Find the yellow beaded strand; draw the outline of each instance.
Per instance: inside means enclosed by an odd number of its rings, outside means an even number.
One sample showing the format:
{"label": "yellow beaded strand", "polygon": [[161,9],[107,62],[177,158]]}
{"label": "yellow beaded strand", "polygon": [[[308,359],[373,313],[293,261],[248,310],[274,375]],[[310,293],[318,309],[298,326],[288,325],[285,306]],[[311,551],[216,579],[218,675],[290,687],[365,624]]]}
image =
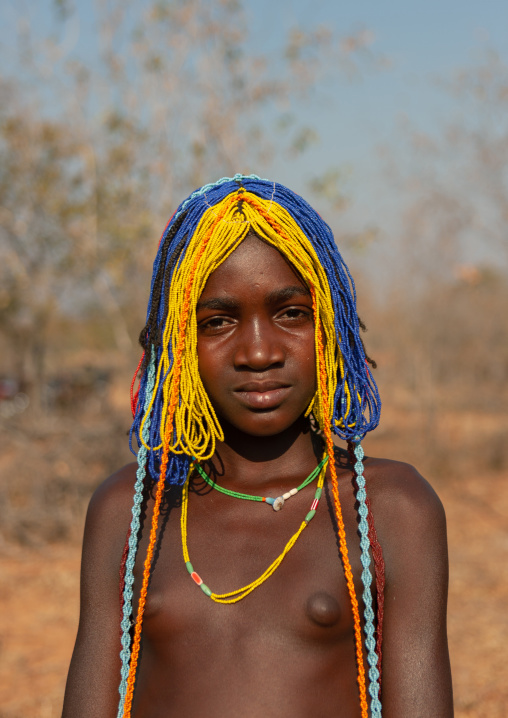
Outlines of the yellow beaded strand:
{"label": "yellow beaded strand", "polygon": [[[181,526],[182,548],[184,561],[188,570],[192,577],[196,576],[200,579],[202,591],[215,602],[223,604],[232,604],[240,601],[268,579],[276,570],[282,562],[314,515],[312,511],[308,512],[306,517],[295,534],[290,539],[282,552],[270,565],[261,576],[249,584],[238,589],[227,593],[219,594],[212,592],[207,586],[202,583],[202,579],[194,571],[190,560],[187,543],[187,523],[189,483],[190,473],[182,489]],[[326,463],[321,470],[317,485],[316,495],[320,497],[326,473]],[[316,501],[316,496],[315,498],[313,505]]]}
{"label": "yellow beaded strand", "polygon": [[[240,189],[205,212],[172,279],[166,321],[163,333],[163,350],[157,371],[152,403],[162,381],[163,393],[160,435],[165,436],[171,386],[176,378],[169,347],[174,358],[178,352],[177,339],[181,334],[182,311],[184,298],[189,302],[181,361],[181,374],[178,378],[179,402],[175,410],[169,452],[178,454],[186,453],[201,461],[209,459],[214,453],[216,441],[223,441],[222,429],[199,377],[197,357],[197,329],[195,307],[209,277],[236,248],[251,230],[287,257],[307,285],[315,290],[316,311],[325,341],[323,357],[325,365],[329,396],[334,396],[338,376],[344,377],[344,361],[335,334],[333,304],[325,272],[310,241],[288,211],[277,204]],[[321,393],[318,389],[306,413],[312,412],[321,428],[329,418],[323,410]],[[348,416],[351,404],[351,390],[357,390],[346,382],[345,389],[346,403],[344,415]],[[141,423],[140,432],[152,408],[150,404]],[[146,446],[147,450],[159,450],[163,446],[153,447]],[[204,236],[210,238],[203,250]],[[242,203],[241,213],[238,208],[240,199]],[[316,332],[316,358],[318,353]],[[189,285],[191,274],[194,280]]]}

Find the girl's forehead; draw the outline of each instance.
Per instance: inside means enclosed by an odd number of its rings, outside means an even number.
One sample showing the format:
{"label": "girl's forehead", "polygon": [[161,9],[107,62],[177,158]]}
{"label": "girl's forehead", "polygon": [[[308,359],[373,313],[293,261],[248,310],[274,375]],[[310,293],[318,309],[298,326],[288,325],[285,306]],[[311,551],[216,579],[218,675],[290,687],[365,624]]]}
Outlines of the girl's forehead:
{"label": "girl's forehead", "polygon": [[307,287],[290,261],[276,248],[254,235],[248,235],[215,271],[209,276],[204,290],[231,289],[240,285],[256,285],[261,284],[265,286],[281,287],[289,284]]}

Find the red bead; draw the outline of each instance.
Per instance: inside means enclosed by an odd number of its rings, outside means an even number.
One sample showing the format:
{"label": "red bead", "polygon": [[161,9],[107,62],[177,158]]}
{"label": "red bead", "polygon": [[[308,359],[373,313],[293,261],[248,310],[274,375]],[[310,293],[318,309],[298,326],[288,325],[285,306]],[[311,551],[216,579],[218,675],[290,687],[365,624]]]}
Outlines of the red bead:
{"label": "red bead", "polygon": [[195,572],[193,572],[192,574],[191,572],[191,577],[199,587],[203,582],[200,576]]}

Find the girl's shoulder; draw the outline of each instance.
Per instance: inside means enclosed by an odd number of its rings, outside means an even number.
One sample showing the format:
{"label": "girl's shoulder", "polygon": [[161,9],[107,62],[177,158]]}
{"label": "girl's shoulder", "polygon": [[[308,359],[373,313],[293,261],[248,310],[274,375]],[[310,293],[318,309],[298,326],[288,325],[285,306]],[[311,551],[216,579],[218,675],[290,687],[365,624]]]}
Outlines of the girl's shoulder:
{"label": "girl's shoulder", "polygon": [[429,482],[420,474],[414,466],[404,462],[381,458],[367,457],[364,461],[364,474],[366,481],[367,491],[372,503],[376,505],[378,511],[391,515],[395,512],[399,515],[410,516],[444,516],[443,506],[436,492]]}
{"label": "girl's shoulder", "polygon": [[403,462],[368,457],[364,463],[364,474],[375,527],[386,561],[387,579],[406,575],[422,569],[427,562],[435,568],[441,566],[440,581],[446,582],[447,570],[447,542],[445,510],[441,501],[430,483],[411,465]]}

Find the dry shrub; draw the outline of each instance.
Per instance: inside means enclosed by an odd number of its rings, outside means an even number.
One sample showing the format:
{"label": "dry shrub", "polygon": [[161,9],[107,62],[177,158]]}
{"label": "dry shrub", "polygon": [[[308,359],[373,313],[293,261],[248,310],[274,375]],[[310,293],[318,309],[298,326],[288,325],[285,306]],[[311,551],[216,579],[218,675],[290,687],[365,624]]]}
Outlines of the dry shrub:
{"label": "dry shrub", "polygon": [[508,467],[508,416],[506,411],[508,396],[508,326],[503,317],[508,301],[508,288],[505,276],[488,269],[469,273],[452,284],[437,283],[417,298],[391,297],[382,308],[367,305],[371,330],[367,336],[369,350],[378,362],[377,378],[384,403],[380,428],[367,443],[371,451],[383,451],[394,457],[410,461],[435,476],[455,475],[479,470],[500,471]]}
{"label": "dry shrub", "polygon": [[20,415],[1,419],[2,447],[0,459],[0,537],[4,543],[13,542],[29,546],[81,540],[84,514],[90,495],[98,484],[114,471],[133,458],[128,451],[127,438],[129,419],[127,408],[116,408],[108,401],[82,401],[70,407],[55,407],[39,415],[29,409]]}

